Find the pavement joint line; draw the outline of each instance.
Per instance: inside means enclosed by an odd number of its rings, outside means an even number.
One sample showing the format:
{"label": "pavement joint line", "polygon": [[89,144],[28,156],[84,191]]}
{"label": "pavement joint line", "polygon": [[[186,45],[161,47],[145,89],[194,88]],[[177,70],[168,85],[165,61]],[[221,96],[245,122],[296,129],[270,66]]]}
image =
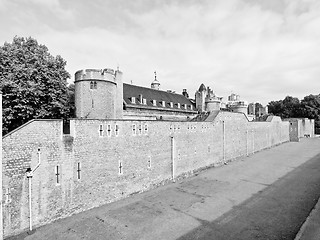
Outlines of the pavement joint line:
{"label": "pavement joint line", "polygon": [[268,184],[264,183],[256,182],[245,179],[239,179],[242,181],[251,183],[260,185],[268,187],[272,185],[273,184]]}

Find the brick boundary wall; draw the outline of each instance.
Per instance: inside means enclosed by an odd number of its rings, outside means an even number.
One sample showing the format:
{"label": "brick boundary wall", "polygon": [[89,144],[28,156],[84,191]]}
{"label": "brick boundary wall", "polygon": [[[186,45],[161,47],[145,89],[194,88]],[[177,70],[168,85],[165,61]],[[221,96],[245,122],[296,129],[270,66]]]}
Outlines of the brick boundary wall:
{"label": "brick boundary wall", "polygon": [[172,178],[192,173],[197,170],[211,166],[217,166],[239,157],[249,155],[261,150],[289,141],[289,122],[282,122],[280,118],[275,117],[269,122],[249,122],[243,113],[220,112],[213,122],[185,122],[134,120],[90,120],[74,119],[70,121],[70,135],[64,135],[62,131],[62,120],[33,121],[3,138],[3,162],[4,236],[16,235],[29,227],[28,180],[26,176],[26,168],[34,169],[40,158],[41,162],[32,179],[32,200],[33,226],[40,226],[61,218],[129,196],[134,193],[144,191],[171,180]]}

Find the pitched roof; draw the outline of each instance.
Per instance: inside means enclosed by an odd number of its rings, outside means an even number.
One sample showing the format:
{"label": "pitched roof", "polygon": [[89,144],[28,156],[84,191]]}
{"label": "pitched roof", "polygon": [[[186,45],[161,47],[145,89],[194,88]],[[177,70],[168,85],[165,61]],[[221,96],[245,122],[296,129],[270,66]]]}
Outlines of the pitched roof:
{"label": "pitched roof", "polygon": [[202,92],[200,91],[206,91],[206,88],[204,84],[202,83],[200,86],[198,91]]}
{"label": "pitched roof", "polygon": [[[181,94],[172,93],[164,91],[132,85],[123,83],[123,98],[126,105],[137,105],[146,106],[152,108],[162,108],[162,101],[165,101],[166,107],[164,107],[168,109],[172,109],[170,106],[170,102],[174,103],[173,104],[173,109],[177,109],[186,111],[195,110],[194,105],[190,100]],[[140,95],[142,95],[142,98],[146,99],[146,104],[140,103]],[[135,104],[131,102],[132,96],[136,98]],[[183,109],[183,104],[187,104],[187,109]],[[156,106],[153,105],[153,100],[156,100]],[[178,108],[178,103],[180,103],[180,108]],[[192,105],[193,109],[189,106]]]}

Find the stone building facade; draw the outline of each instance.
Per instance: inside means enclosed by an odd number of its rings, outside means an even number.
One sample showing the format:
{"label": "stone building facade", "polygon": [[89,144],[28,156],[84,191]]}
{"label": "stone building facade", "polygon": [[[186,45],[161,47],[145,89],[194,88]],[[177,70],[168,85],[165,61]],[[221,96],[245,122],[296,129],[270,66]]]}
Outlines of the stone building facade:
{"label": "stone building facade", "polygon": [[207,87],[207,89],[203,83],[202,83],[197,91],[196,90],[195,97],[196,107],[199,112],[207,112],[218,111],[221,109],[222,105],[222,97],[218,97],[210,87]]}
{"label": "stone building facade", "polygon": [[[188,175],[205,168],[220,165],[239,157],[243,157],[291,140],[290,121],[283,121],[278,117],[270,117],[264,122],[249,122],[245,114],[241,113],[218,111],[211,112],[207,118],[197,121],[189,121],[196,113],[193,102],[184,95],[169,93],[155,89],[149,89],[121,83],[121,72],[108,70],[100,71],[85,70],[76,73],[76,87],[77,119],[70,119],[70,131],[63,131],[63,120],[32,120],[3,137],[3,210],[4,236],[7,237],[28,230],[30,222],[30,212],[32,216],[32,226],[37,227],[68,216],[127,197],[135,193],[148,190],[178,177]],[[309,133],[312,137],[312,121],[305,120],[305,127],[299,130],[299,138]],[[161,116],[168,116],[167,121],[157,121]],[[32,178],[28,178],[27,170],[34,171]],[[112,99],[104,94],[112,94]]]}
{"label": "stone building facade", "polygon": [[115,71],[112,69],[105,69],[101,70],[93,69],[87,69],[75,72],[75,94],[76,116],[79,118],[111,119],[116,118],[122,119],[122,110],[123,106],[122,102],[123,96],[123,92],[122,73],[119,71]]}
{"label": "stone building facade", "polygon": [[197,111],[192,101],[184,95],[160,90],[160,82],[155,78],[151,84],[151,88],[142,87],[122,82],[122,74],[119,70],[105,69],[101,70],[95,69],[87,69],[76,72],[75,77],[75,93],[76,117],[86,119],[134,119],[165,120],[187,120],[197,115]]}

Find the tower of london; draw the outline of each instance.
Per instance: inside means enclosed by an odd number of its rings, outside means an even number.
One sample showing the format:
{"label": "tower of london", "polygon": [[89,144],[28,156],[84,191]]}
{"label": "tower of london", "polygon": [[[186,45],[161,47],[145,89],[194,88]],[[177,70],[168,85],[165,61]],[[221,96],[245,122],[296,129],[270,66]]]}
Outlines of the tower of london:
{"label": "tower of london", "polygon": [[123,83],[124,76],[121,71],[107,68],[102,70],[94,69],[80,70],[75,73],[75,94],[76,118],[70,120],[66,130],[61,119],[34,119],[14,130],[3,137],[3,212],[4,236],[8,237],[26,230],[31,226],[37,227],[61,218],[128,197],[132,194],[145,191],[174,180],[182,176],[189,176],[202,169],[219,166],[238,158],[248,156],[262,150],[290,141],[297,141],[305,135],[314,136],[314,120],[306,119],[290,119],[283,121],[280,117],[270,116],[263,123],[259,122],[249,121],[246,110],[248,105],[237,96],[231,97],[226,103],[211,89],[201,84],[193,100],[184,88],[181,94],[161,90],[161,79],[153,79],[149,88]]}

